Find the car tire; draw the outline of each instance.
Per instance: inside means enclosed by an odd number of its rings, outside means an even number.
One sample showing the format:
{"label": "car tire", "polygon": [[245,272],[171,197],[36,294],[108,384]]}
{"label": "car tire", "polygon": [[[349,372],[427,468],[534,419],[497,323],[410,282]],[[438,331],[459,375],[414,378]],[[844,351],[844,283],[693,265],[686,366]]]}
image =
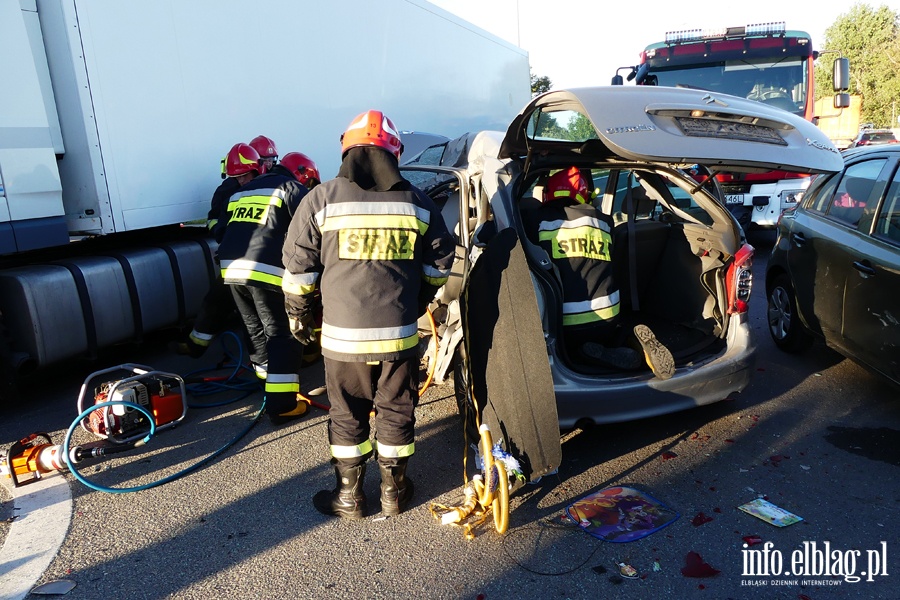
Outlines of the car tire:
{"label": "car tire", "polygon": [[779,349],[791,353],[799,353],[807,349],[812,343],[814,338],[801,322],[794,291],[788,275],[782,274],[776,277],[768,291],[767,321],[770,334],[774,342]]}

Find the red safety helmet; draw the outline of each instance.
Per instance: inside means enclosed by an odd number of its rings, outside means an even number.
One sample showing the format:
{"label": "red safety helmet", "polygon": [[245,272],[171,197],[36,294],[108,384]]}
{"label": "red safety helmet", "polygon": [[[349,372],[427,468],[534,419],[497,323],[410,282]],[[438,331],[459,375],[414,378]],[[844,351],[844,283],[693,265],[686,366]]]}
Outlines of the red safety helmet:
{"label": "red safety helmet", "polygon": [[230,177],[234,177],[245,174],[251,171],[255,171],[259,174],[265,173],[265,166],[260,164],[260,156],[256,150],[248,144],[242,143],[238,143],[233,146],[226,156],[225,165],[226,174]]}
{"label": "red safety helmet", "polygon": [[398,160],[403,150],[403,146],[401,142],[399,132],[390,119],[385,116],[381,111],[370,110],[359,115],[354,119],[341,137],[342,147],[342,156],[351,148],[362,146],[378,146],[393,154]]}
{"label": "red safety helmet", "polygon": [[310,189],[316,185],[321,181],[318,169],[315,163],[311,158],[304,154],[299,152],[291,152],[283,156],[280,164],[288,169],[297,179],[301,184]]}
{"label": "red safety helmet", "polygon": [[265,159],[270,158],[277,160],[278,156],[278,151],[274,141],[267,137],[262,135],[258,135],[250,141],[249,145],[255,149],[261,158]]}
{"label": "red safety helmet", "polygon": [[543,191],[543,202],[550,202],[557,199],[566,198],[573,198],[580,203],[584,204],[589,202],[591,198],[591,194],[587,183],[577,167],[573,166],[567,169],[563,169],[549,177]]}

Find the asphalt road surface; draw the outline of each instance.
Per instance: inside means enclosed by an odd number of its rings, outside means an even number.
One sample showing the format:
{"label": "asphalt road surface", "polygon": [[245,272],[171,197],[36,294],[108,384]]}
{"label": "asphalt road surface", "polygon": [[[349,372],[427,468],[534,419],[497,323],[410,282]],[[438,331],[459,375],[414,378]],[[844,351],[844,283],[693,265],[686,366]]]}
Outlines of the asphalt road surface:
{"label": "asphalt road surface", "polygon": [[[751,314],[758,351],[757,372],[746,391],[716,404],[664,417],[562,433],[563,462],[557,474],[516,491],[511,500],[510,530],[502,537],[485,525],[468,541],[460,528],[440,525],[428,509],[432,501],[452,506],[462,500],[464,440],[451,383],[427,389],[418,410],[418,440],[409,472],[417,487],[410,510],[387,520],[378,513],[378,472],[371,464],[365,486],[374,513],[358,523],[326,518],[312,509],[311,495],[334,484],[326,437],[326,413],[316,408],[298,422],[275,428],[264,418],[211,463],[162,486],[116,495],[92,490],[69,475],[48,477],[43,483],[62,482],[72,497],[64,539],[32,585],[70,579],[76,586],[64,596],[73,599],[116,598],[445,598],[449,599],[594,598],[608,595],[626,599],[691,598],[900,599],[900,395],[896,389],[820,344],[801,356],[786,355],[773,347],[765,325],[764,266],[772,238],[759,236]],[[99,486],[141,486],[190,467],[245,431],[262,400],[260,392],[225,406],[190,409],[183,424],[158,434],[146,447],[83,466],[82,474]],[[75,416],[79,386],[89,372],[127,361],[182,374],[213,365],[224,354],[220,347],[198,361],[168,354],[164,335],[136,346],[122,346],[91,363],[75,361],[26,380],[22,404],[0,408],[0,442],[5,447],[32,431],[46,431],[59,443]],[[673,524],[629,544],[601,541],[559,518],[569,504],[601,489],[621,485],[641,489],[681,515]],[[13,531],[42,518],[19,507],[8,487],[3,489],[0,517],[5,552],[19,549],[20,558],[0,562],[0,578],[37,556]],[[785,528],[772,525],[736,508],[759,497],[804,519]],[[321,367],[311,367],[301,375],[306,392],[323,384]],[[687,571],[708,577],[685,576],[690,553],[701,568]],[[621,577],[619,562],[632,566],[637,577]],[[746,536],[757,536],[761,542],[744,547]],[[809,575],[787,575],[804,568]]]}

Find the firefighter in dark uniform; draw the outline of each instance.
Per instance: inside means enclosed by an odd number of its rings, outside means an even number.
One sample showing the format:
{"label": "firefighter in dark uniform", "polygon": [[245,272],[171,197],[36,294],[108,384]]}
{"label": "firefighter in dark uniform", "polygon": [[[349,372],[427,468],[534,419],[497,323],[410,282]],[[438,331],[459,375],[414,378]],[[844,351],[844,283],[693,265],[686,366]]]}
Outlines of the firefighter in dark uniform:
{"label": "firefighter in dark uniform", "polygon": [[640,350],[653,373],[662,379],[669,379],[675,370],[673,356],[656,338],[646,325],[634,326],[634,337],[621,331],[619,290],[613,275],[612,258],[613,219],[593,206],[588,184],[578,168],[573,166],[550,175],[544,187],[541,207],[532,211],[523,211],[523,221],[528,238],[545,249],[558,271],[563,289],[563,337],[569,354],[582,361],[625,370],[638,370],[643,363]]}
{"label": "firefighter in dark uniform", "polygon": [[[298,180],[307,190],[311,190],[322,181],[316,164],[308,155],[298,152],[289,152],[283,156],[278,166],[283,168]],[[318,337],[321,330],[322,312],[320,295],[316,291],[314,306],[314,330],[317,335],[316,339],[311,341],[305,345],[302,356],[301,368],[305,368],[318,362],[322,356]]]}
{"label": "firefighter in dark uniform", "polygon": [[[312,503],[322,513],[348,518],[363,518],[368,508],[363,486],[366,462],[376,449],[381,477],[381,509],[388,516],[400,514],[413,496],[413,483],[406,475],[408,460],[414,452],[414,410],[418,402],[418,320],[437,291],[448,279],[455,247],[436,204],[399,174],[398,160],[403,148],[396,127],[379,111],[371,110],[356,117],[342,137],[342,163],[337,177],[311,190],[293,219],[284,245],[285,274],[283,284],[287,308],[296,337],[304,342],[312,338],[311,297],[320,289],[324,313],[320,341],[325,360],[326,382],[330,404],[328,436],[337,482],[336,489],[317,492]],[[375,410],[376,445],[370,439],[370,411]]]}
{"label": "firefighter in dark uniform", "polygon": [[[198,358],[204,354],[217,334],[224,330],[235,311],[235,307],[230,290],[218,276],[212,282],[194,321],[192,330],[186,339],[175,344],[175,351],[180,354]],[[223,180],[213,193],[207,219],[207,230],[220,244],[225,224],[220,222],[229,198],[239,187],[236,178],[227,176],[225,166],[226,158],[222,158],[221,176]]]}
{"label": "firefighter in dark uniform", "polygon": [[226,284],[231,286],[232,294],[251,340],[250,357],[254,364],[265,368],[265,393],[266,411],[274,425],[304,415],[308,405],[299,399],[299,364],[302,348],[293,337],[284,307],[284,297],[281,289],[284,270],[281,258],[281,251],[288,225],[307,190],[296,179],[282,173],[267,173],[258,153],[248,144],[236,144],[229,153],[226,164],[227,175],[237,179],[241,188],[229,198],[227,209],[227,222],[219,251],[222,276]]}

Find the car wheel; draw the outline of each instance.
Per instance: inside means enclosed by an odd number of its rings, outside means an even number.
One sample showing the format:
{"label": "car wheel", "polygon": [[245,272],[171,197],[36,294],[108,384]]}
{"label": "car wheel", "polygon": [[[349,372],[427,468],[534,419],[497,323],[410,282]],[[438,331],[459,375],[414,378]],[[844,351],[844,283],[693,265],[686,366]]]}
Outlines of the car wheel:
{"label": "car wheel", "polygon": [[813,336],[803,325],[800,320],[794,291],[789,278],[783,274],[776,277],[769,291],[768,300],[767,316],[769,331],[774,342],[778,348],[787,352],[798,353],[808,348],[813,340]]}

